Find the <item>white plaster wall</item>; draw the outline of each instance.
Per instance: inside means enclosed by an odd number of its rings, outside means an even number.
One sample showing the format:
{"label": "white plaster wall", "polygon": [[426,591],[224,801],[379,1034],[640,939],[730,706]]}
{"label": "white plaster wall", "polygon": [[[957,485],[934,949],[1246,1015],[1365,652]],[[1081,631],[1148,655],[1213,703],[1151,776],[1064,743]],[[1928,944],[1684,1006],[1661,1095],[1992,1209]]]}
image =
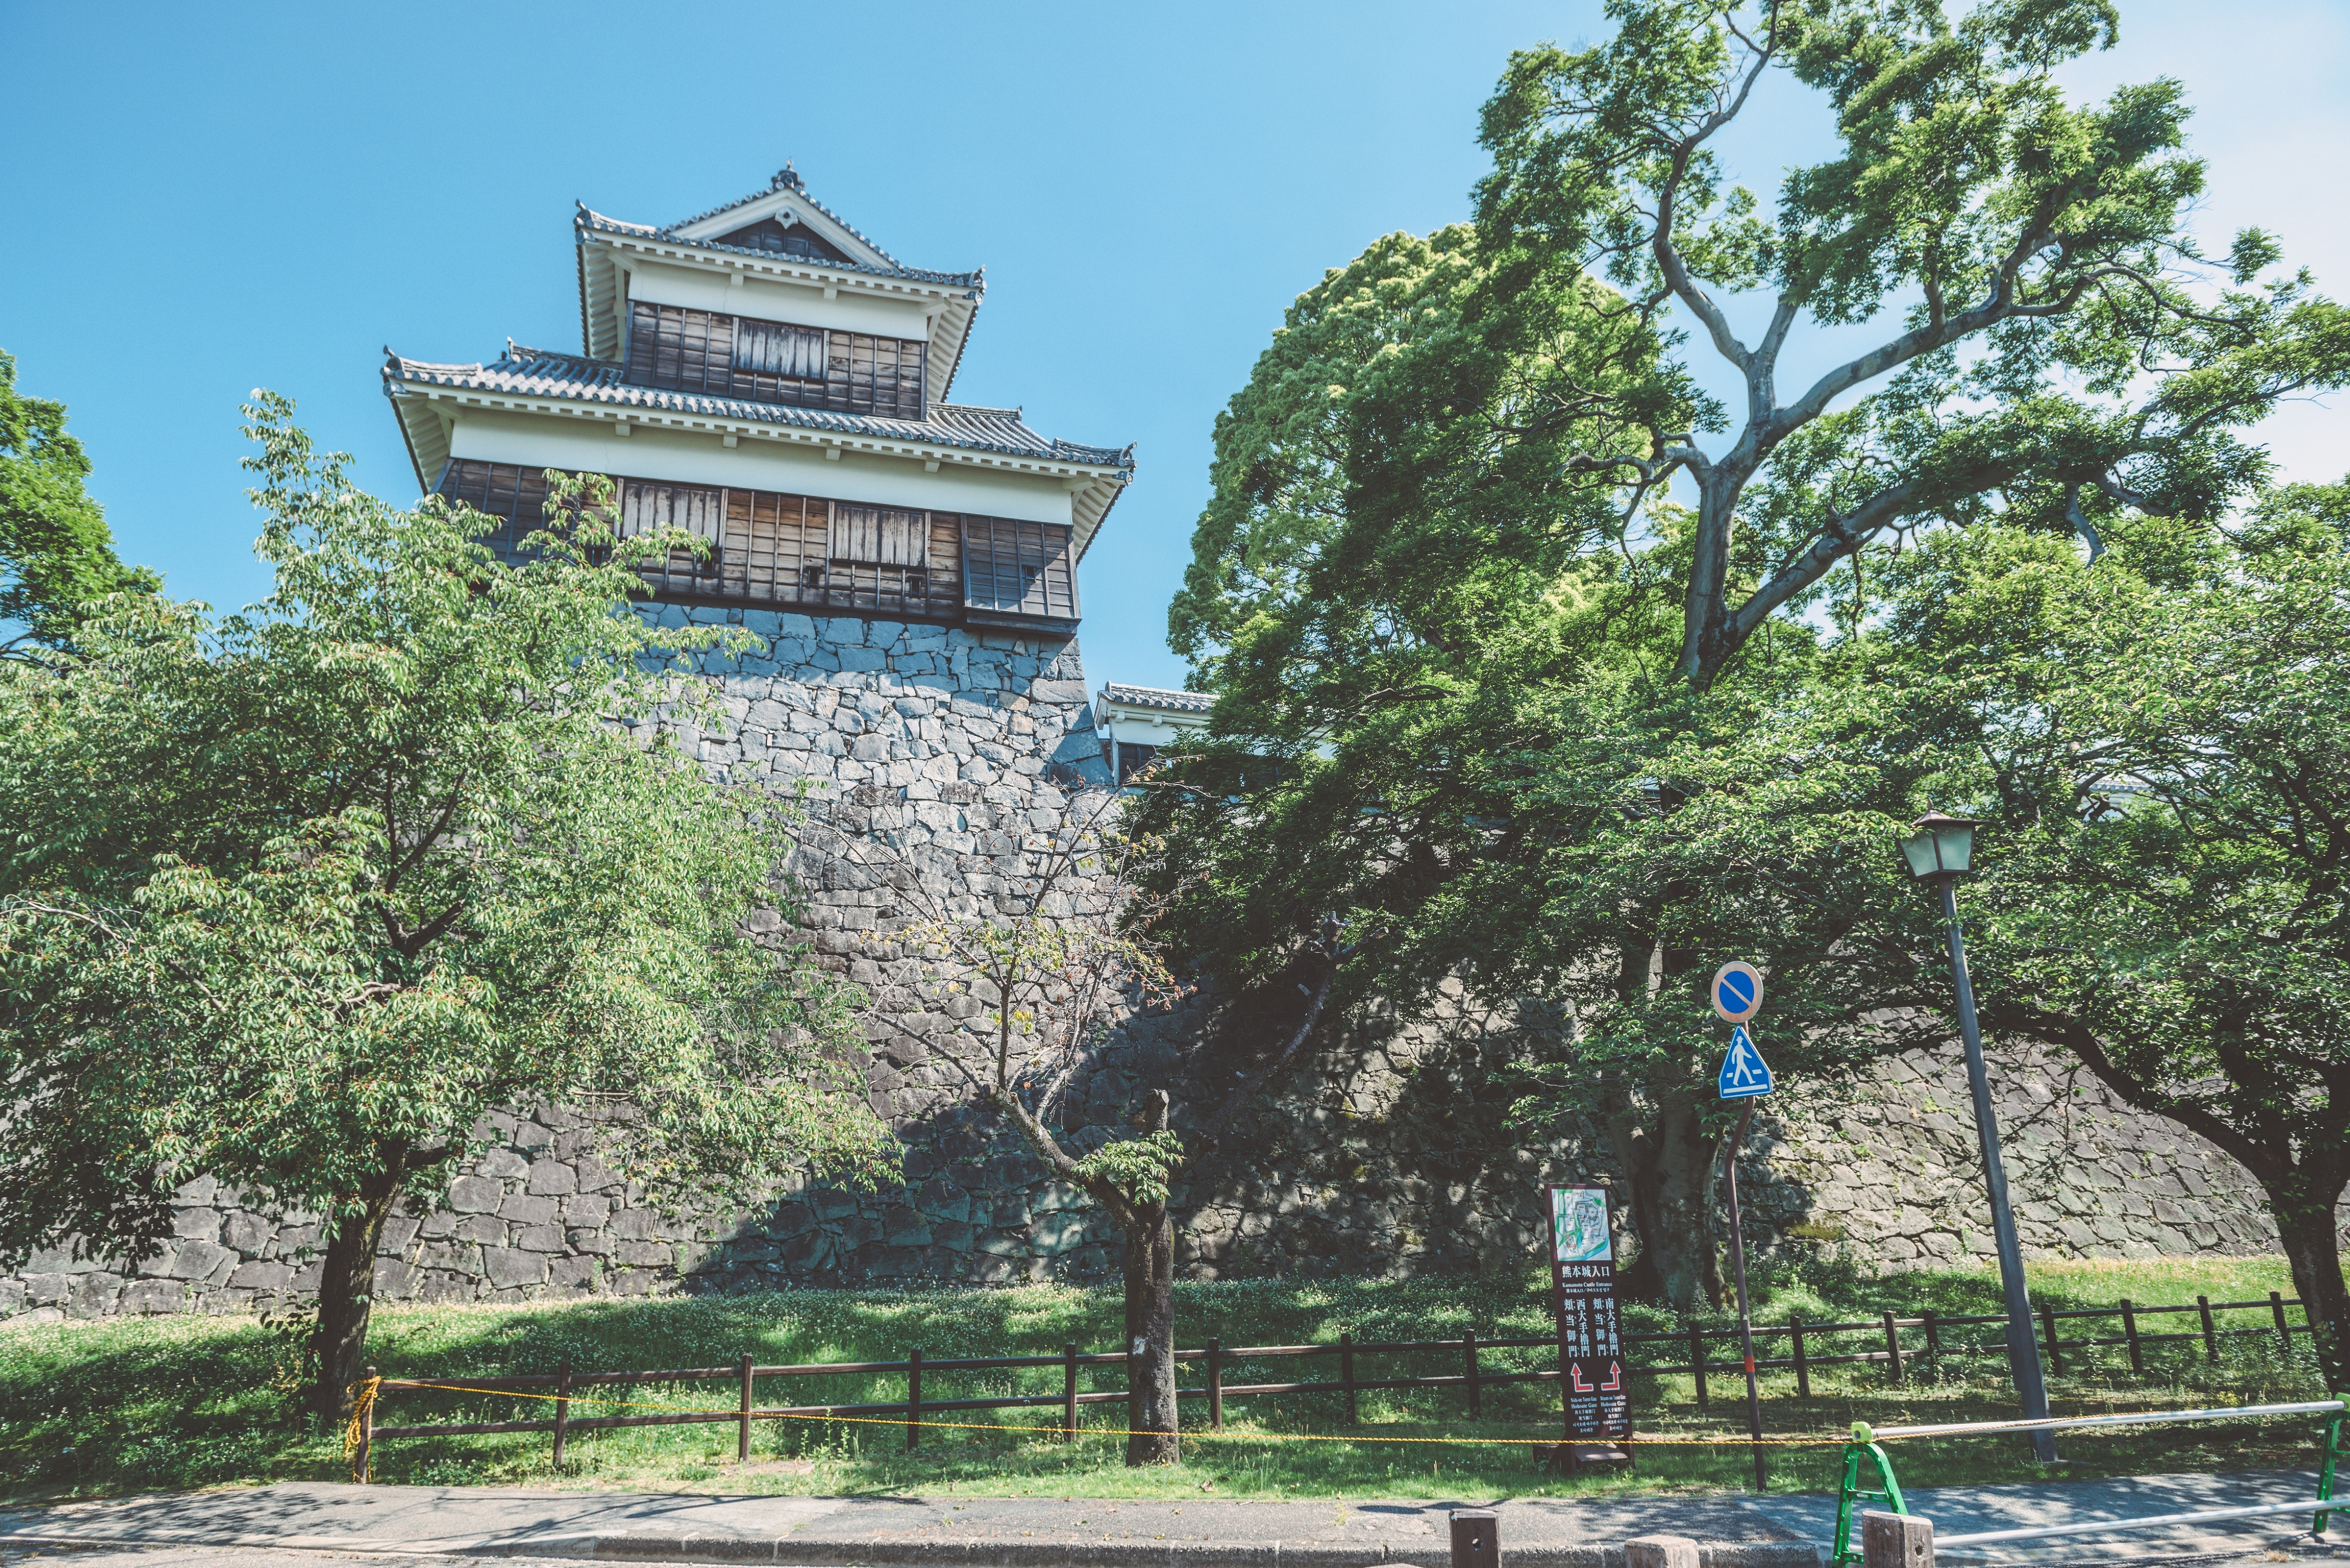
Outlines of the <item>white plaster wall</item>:
{"label": "white plaster wall", "polygon": [[1097,723],[1107,738],[1125,744],[1168,745],[1185,735],[1204,731],[1204,721],[1163,714],[1149,714],[1128,711],[1105,701],[1097,711]]}
{"label": "white plaster wall", "polygon": [[451,439],[452,456],[481,461],[602,472],[681,483],[766,490],[902,507],[963,512],[1066,524],[1073,522],[1070,482],[1056,476],[1026,474],[945,461],[934,474],[919,461],[844,449],[839,460],[827,460],[820,446],[745,434],[736,449],[724,448],[717,433],[633,426],[629,437],[616,436],[610,422],[468,409],[461,412]]}
{"label": "white plaster wall", "polygon": [[638,257],[626,257],[621,265],[628,270],[627,297],[658,304],[922,341],[929,339],[929,315],[944,310],[945,301],[934,296],[912,296],[899,300],[841,287],[834,299],[825,299],[822,286],[750,276],[739,286],[705,268],[674,266]]}

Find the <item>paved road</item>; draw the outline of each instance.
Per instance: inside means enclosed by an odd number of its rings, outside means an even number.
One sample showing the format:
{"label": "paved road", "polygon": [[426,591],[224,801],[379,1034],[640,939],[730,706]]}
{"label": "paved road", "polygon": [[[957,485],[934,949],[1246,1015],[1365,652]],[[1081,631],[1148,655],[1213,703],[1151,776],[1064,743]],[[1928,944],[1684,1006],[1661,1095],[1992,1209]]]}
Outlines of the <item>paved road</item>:
{"label": "paved road", "polygon": [[[216,1568],[235,1559],[196,1548],[262,1550],[275,1568],[287,1568],[289,1553],[343,1563],[393,1554],[407,1568],[424,1556],[515,1555],[536,1559],[758,1562],[816,1568],[837,1564],[949,1564],[962,1568],[1440,1568],[1449,1562],[1448,1514],[1456,1507],[1497,1507],[1503,1555],[1513,1568],[1600,1568],[1626,1539],[1658,1532],[1707,1542],[1712,1568],[1812,1568],[1832,1530],[1832,1498],[1721,1496],[1581,1500],[1463,1498],[1436,1501],[760,1497],[289,1483],[244,1490],[81,1502],[0,1513],[0,1553],[76,1545],[104,1556],[75,1555],[77,1568],[120,1556],[126,1568]],[[1944,1535],[2036,1523],[2078,1522],[2314,1496],[2314,1471],[2176,1477],[1915,1492],[1910,1501]],[[2299,1516],[2220,1526],[1981,1550],[1950,1563],[2138,1563],[2278,1545],[2318,1548]],[[2332,1537],[2350,1541],[2350,1519]]]}

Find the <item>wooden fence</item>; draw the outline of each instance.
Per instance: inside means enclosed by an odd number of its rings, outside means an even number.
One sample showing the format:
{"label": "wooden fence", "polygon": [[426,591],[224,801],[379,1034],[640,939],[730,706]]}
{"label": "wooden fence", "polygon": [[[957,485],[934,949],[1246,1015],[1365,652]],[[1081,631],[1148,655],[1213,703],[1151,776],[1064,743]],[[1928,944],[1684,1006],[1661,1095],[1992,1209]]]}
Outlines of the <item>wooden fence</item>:
{"label": "wooden fence", "polygon": [[[737,1459],[749,1458],[752,1425],[759,1420],[903,1417],[905,1448],[917,1449],[924,1423],[966,1412],[1058,1408],[1058,1422],[1035,1428],[1075,1440],[1081,1406],[1125,1403],[1128,1391],[1080,1389],[1082,1369],[1128,1366],[1126,1352],[1081,1352],[1071,1343],[1059,1355],[928,1359],[916,1348],[903,1361],[761,1366],[746,1354],[733,1366],[473,1378],[380,1378],[378,1397],[363,1410],[358,1472],[363,1478],[377,1438],[551,1431],[557,1465],[571,1433],[619,1428],[723,1422],[737,1425]],[[1222,1430],[1225,1399],[1335,1394],[1350,1426],[1358,1422],[1358,1395],[1383,1389],[1459,1389],[1470,1418],[1482,1416],[1485,1390],[1501,1385],[1558,1381],[1558,1368],[1500,1369],[1482,1363],[1486,1353],[1557,1347],[1555,1335],[1482,1338],[1470,1333],[1458,1339],[1358,1343],[1346,1334],[1335,1344],[1177,1349],[1176,1361],[1198,1367],[1201,1381],[1178,1389],[1180,1400],[1204,1401],[1209,1430]],[[2213,1303],[2199,1295],[2193,1305],[2138,1306],[2125,1299],[2110,1308],[2038,1308],[2039,1341],[2051,1372],[2063,1373],[2066,1357],[2105,1347],[2125,1346],[2132,1372],[2143,1373],[2147,1346],[2199,1342],[2207,1361],[2217,1362],[2222,1339],[2274,1334],[2282,1346],[2311,1330],[2287,1314],[2302,1303],[2272,1292],[2266,1301]],[[2003,1355],[2003,1336],[1970,1344],[1970,1330],[2005,1324],[2004,1314],[1897,1316],[1888,1311],[1874,1321],[1754,1324],[1755,1341],[1784,1341],[1786,1355],[1756,1358],[1757,1371],[1793,1371],[1799,1398],[1809,1399],[1814,1367],[1880,1363],[1891,1382],[1902,1381],[1906,1361],[1919,1356]],[[554,1406],[548,1417],[519,1420],[376,1425],[382,1395],[398,1389],[537,1396]],[[1691,1376],[1698,1407],[1707,1407],[1710,1375],[1743,1376],[1743,1359],[1718,1359],[1716,1343],[1736,1345],[1738,1329],[1690,1326],[1683,1330],[1626,1334],[1627,1353],[1642,1346],[1686,1353],[1686,1361],[1627,1365],[1634,1376]],[[593,1398],[580,1390],[718,1380],[735,1386],[732,1407],[574,1417],[569,1406]],[[760,1406],[754,1400],[757,1381],[850,1376],[903,1377],[907,1392],[902,1401]],[[924,1375],[1061,1368],[1060,1392],[926,1399]],[[1283,1359],[1336,1360],[1336,1377],[1311,1381],[1227,1382],[1232,1366]],[[1458,1373],[1387,1377],[1358,1376],[1357,1358],[1410,1354],[1457,1355]],[[2062,1324],[2118,1320],[2120,1334],[2061,1338]],[[2198,1314],[2196,1326],[2183,1331],[2147,1332],[2143,1319]],[[2263,1311],[2270,1320],[2257,1327],[2221,1327],[2218,1314]],[[1837,1349],[1835,1336],[1868,1335],[1866,1348]]]}

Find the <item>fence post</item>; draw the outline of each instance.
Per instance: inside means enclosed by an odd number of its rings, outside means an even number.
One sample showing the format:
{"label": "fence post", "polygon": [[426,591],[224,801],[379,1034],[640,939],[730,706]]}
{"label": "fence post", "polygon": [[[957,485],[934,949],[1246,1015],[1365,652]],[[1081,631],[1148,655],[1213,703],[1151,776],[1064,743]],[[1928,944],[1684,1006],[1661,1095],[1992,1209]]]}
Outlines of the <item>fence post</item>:
{"label": "fence post", "polygon": [[1077,1376],[1076,1347],[1073,1342],[1065,1344],[1064,1431],[1064,1442],[1076,1442],[1077,1428]]}
{"label": "fence post", "polygon": [[1692,1321],[1689,1328],[1689,1345],[1693,1373],[1696,1403],[1699,1410],[1704,1410],[1708,1404],[1706,1378],[1705,1354],[1702,1333],[1698,1324]]}
{"label": "fence post", "polygon": [[1473,1331],[1464,1332],[1463,1344],[1469,1415],[1474,1419],[1482,1415],[1482,1392],[1477,1342]]}
{"label": "fence post", "polygon": [[1790,1327],[1799,1399],[1808,1401],[1811,1397],[1807,1362],[1804,1346],[1803,1321],[1799,1315],[1791,1315]]}
{"label": "fence post", "polygon": [[1211,1338],[1209,1343],[1206,1358],[1210,1422],[1211,1430],[1222,1430],[1222,1397],[1221,1347],[1220,1338]]}
{"label": "fence post", "polygon": [[1923,1325],[1927,1353],[1931,1355],[1939,1356],[1942,1350],[1939,1335],[1938,1314],[1929,1308],[1923,1314]]}
{"label": "fence post", "polygon": [[2123,1322],[2132,1373],[2143,1374],[2144,1369],[2141,1340],[2132,1301],[2125,1297],[2118,1303]]}
{"label": "fence post", "polygon": [[2049,1370],[2060,1374],[2064,1370],[2055,1319],[2053,1305],[2043,1303],[2040,1309],[2048,1357]]}
{"label": "fence post", "polygon": [[567,1358],[559,1364],[556,1406],[555,1409],[552,1464],[558,1472],[563,1465],[566,1445],[571,1370]]}
{"label": "fence post", "polygon": [[747,1463],[750,1456],[752,1417],[754,1392],[754,1356],[746,1352],[741,1358],[740,1379],[740,1408],[738,1430],[738,1463]]}
{"label": "fence post", "polygon": [[1499,1568],[1498,1512],[1489,1509],[1453,1510],[1449,1516],[1451,1568]]}
{"label": "fence post", "polygon": [[[369,1398],[360,1415],[360,1431],[356,1460],[357,1476],[363,1484],[371,1479],[371,1452],[374,1431],[376,1398]],[[373,1384],[379,1377],[379,1369],[370,1366],[362,1368],[362,1382]],[[380,1399],[380,1388],[378,1383],[375,1397]]]}
{"label": "fence post", "polygon": [[1889,1309],[1882,1314],[1883,1331],[1887,1353],[1889,1381],[1898,1384],[1903,1380],[1903,1365],[1895,1316]]}
{"label": "fence post", "polygon": [[1862,1514],[1862,1563],[1865,1568],[1932,1568],[1935,1558],[1929,1518],[1870,1510]]}
{"label": "fence post", "polygon": [[2210,1303],[2207,1295],[2198,1294],[2197,1300],[2199,1314],[2201,1330],[2207,1355],[2207,1363],[2215,1364],[2218,1360],[2215,1325]]}
{"label": "fence post", "polygon": [[918,1447],[920,1429],[921,1350],[918,1345],[910,1351],[909,1360],[909,1386],[906,1438],[906,1449],[911,1451]]}
{"label": "fence post", "polygon": [[2272,1290],[2269,1294],[2275,1327],[2280,1338],[2281,1345],[2289,1355],[2291,1345],[2291,1333],[2281,1293]]}
{"label": "fence post", "polygon": [[1343,1333],[1340,1345],[1341,1376],[1347,1409],[1347,1420],[1349,1425],[1358,1424],[1357,1405],[1354,1371],[1352,1333]]}

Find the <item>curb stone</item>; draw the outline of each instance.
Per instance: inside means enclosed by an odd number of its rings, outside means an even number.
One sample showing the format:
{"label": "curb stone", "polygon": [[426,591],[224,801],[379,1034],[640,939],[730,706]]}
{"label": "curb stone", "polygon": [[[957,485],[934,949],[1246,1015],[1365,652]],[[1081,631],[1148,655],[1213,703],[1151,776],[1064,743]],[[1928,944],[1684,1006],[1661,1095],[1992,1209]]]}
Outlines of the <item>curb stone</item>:
{"label": "curb stone", "polygon": [[[75,1533],[5,1535],[0,1545],[59,1550],[152,1547],[222,1547],[424,1557],[459,1556],[545,1558],[590,1562],[771,1563],[794,1568],[1419,1568],[1378,1545],[1356,1548],[1302,1543],[1235,1547],[1210,1543],[1107,1542],[1078,1544],[1023,1544],[992,1541],[864,1542],[811,1542],[740,1537],[577,1534],[507,1538],[485,1537],[414,1541],[342,1536],[232,1536],[193,1532],[103,1535]],[[1803,1542],[1700,1542],[1700,1568],[1822,1568],[1822,1549]],[[1532,1546],[1504,1552],[1508,1568],[1624,1568],[1622,1545]]]}

